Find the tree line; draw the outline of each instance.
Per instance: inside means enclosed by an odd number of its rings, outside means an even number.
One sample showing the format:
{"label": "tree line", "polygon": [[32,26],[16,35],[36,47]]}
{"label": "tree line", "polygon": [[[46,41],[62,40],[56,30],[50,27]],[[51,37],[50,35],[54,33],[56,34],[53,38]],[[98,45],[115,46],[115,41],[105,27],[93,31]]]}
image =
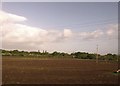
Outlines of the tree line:
{"label": "tree line", "polygon": [[[50,53],[46,51],[39,52],[41,51],[37,50],[39,51],[29,51],[31,52],[26,51],[12,50],[2,50],[1,48],[0,52],[1,50],[2,56],[27,56],[42,57],[49,57],[53,58],[51,57],[60,58],[70,58],[85,59],[96,59],[97,54],[93,53],[79,52],[70,53],[70,54],[63,52],[59,52],[55,51],[51,53]],[[120,56],[116,54],[113,54],[109,53],[105,55],[102,55],[98,54],[98,59],[101,60],[118,60],[118,59]]]}

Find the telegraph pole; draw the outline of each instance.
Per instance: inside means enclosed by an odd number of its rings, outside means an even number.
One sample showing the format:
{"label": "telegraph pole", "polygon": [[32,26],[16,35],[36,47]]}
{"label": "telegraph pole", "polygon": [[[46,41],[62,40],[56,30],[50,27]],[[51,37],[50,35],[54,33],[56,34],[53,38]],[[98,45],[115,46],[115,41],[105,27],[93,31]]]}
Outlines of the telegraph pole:
{"label": "telegraph pole", "polygon": [[97,46],[96,51],[97,49],[96,56],[96,63],[98,63],[98,43]]}

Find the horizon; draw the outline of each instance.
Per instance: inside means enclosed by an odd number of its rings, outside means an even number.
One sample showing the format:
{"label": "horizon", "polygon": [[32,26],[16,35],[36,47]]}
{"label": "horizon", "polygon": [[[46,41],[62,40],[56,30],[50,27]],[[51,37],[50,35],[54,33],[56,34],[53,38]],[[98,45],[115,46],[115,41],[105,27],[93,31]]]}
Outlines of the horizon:
{"label": "horizon", "polygon": [[102,54],[110,53],[114,54],[118,54],[118,3],[116,2],[106,2],[108,3],[102,2],[90,3],[88,2],[84,3],[79,2],[75,3],[64,2],[60,3],[50,2],[52,3],[46,2],[15,2],[3,2],[2,10],[0,10],[0,24],[2,24],[2,30],[0,30],[2,34],[2,47],[3,49],[14,50],[23,50],[28,51],[47,50],[48,52],[52,52],[57,51],[69,53],[72,52],[79,51],[91,53],[96,53],[96,45],[99,45],[99,53]]}
{"label": "horizon", "polygon": [[[80,51],[69,52],[69,53],[62,51],[52,51],[50,52],[46,50],[28,50],[30,51],[24,50],[13,49],[9,50],[11,49],[0,49],[0,50],[11,51],[18,50],[20,53],[21,51],[28,52],[37,52],[44,53],[42,52],[54,53],[52,52],[65,53],[70,54],[79,52],[82,53],[94,54],[103,55],[112,54],[112,55],[116,53],[108,53],[102,54],[94,52],[90,52]],[[120,54],[115,54],[118,55]]]}

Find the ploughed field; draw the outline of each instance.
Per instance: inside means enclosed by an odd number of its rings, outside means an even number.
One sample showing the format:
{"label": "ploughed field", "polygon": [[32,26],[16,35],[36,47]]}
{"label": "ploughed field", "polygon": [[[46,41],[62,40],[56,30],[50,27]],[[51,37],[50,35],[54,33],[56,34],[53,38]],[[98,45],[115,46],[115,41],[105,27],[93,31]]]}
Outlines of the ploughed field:
{"label": "ploughed field", "polygon": [[97,63],[96,64],[95,60],[88,60],[70,59],[52,59],[48,58],[44,59],[38,58],[16,57],[3,57],[2,62],[2,83],[5,84],[117,84],[118,82],[118,76],[112,73],[119,68],[117,62],[109,62],[101,61]]}

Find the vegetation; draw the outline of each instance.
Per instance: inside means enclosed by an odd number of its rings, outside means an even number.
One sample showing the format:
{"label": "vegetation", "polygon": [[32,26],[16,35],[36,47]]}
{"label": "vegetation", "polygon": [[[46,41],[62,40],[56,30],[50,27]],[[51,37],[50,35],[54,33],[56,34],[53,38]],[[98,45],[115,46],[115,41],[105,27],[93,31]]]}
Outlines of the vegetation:
{"label": "vegetation", "polygon": [[[46,51],[40,52],[39,50],[37,51],[30,51],[32,52],[25,51],[11,50],[0,50],[2,52],[2,56],[27,56],[42,57],[49,57],[54,58],[52,57],[57,58],[70,58],[85,59],[96,59],[96,54],[89,53],[83,52],[77,52],[69,54],[67,53],[61,52],[63,53],[59,52],[55,51],[55,52],[50,53]],[[119,58],[120,56],[119,56],[115,54],[107,53],[109,54],[103,55],[98,54],[98,55],[99,58],[97,59],[102,60],[118,60],[118,56]]]}

